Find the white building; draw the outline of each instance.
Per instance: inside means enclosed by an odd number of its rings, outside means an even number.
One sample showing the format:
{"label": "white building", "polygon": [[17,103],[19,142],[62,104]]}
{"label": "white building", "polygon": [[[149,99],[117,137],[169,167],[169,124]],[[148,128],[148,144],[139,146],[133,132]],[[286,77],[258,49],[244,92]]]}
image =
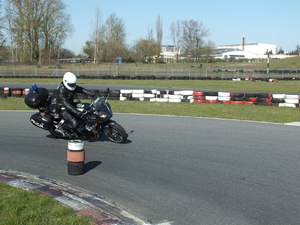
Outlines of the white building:
{"label": "white building", "polygon": [[[232,58],[239,59],[264,59],[268,58],[267,52],[271,53],[268,57],[280,59],[290,57],[292,56],[287,55],[277,55],[277,45],[273,44],[257,43],[245,44],[245,40],[243,37],[242,43],[233,45],[224,45],[215,47],[214,56],[215,58],[226,59]],[[173,45],[162,45],[160,54],[161,58],[168,60],[169,59],[175,59],[179,56],[180,58],[180,49]]]}
{"label": "white building", "polygon": [[160,56],[165,59],[176,59],[179,54],[180,56],[180,49],[173,45],[162,45],[161,48],[161,52]]}
{"label": "white building", "polygon": [[277,53],[277,45],[272,44],[256,43],[249,44],[245,44],[243,38],[243,43],[239,45],[240,44],[234,45],[228,45],[218,46],[215,50],[215,58],[222,58],[220,59],[233,58],[240,59],[245,58],[249,59],[258,58],[266,58],[268,57],[267,52],[271,53],[273,55]]}

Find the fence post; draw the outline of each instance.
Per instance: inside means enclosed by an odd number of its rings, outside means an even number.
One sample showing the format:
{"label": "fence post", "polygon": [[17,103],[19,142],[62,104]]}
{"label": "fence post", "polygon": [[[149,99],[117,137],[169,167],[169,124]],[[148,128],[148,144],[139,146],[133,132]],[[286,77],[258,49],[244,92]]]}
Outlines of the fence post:
{"label": "fence post", "polygon": [[137,67],[138,67],[136,63],[135,72],[135,76],[137,76]]}
{"label": "fence post", "polygon": [[15,67],[13,62],[13,76],[15,76]]}

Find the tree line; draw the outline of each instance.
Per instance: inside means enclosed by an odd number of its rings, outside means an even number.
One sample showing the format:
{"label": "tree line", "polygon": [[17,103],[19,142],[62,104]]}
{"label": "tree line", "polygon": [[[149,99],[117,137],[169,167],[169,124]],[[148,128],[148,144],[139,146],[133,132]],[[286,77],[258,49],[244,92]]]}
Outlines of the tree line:
{"label": "tree line", "polygon": [[[67,37],[72,34],[72,26],[70,15],[66,13],[66,6],[62,0],[6,0],[4,6],[0,5],[0,60],[30,63],[38,63],[51,62],[60,58],[82,57],[92,59],[95,63],[108,62],[114,62],[117,58],[121,57],[127,62],[159,62],[163,59],[160,54],[164,35],[163,22],[159,14],[152,29],[150,29],[144,38],[138,39],[133,46],[127,46],[126,41],[126,30],[124,20],[120,18],[114,13],[110,14],[106,19],[102,19],[100,9],[96,9],[95,14],[94,23],[90,37],[82,48],[82,53],[76,56],[70,49],[62,48]],[[209,58],[213,52],[214,46],[213,42],[204,40],[209,36],[209,31],[202,23],[195,20],[179,20],[171,23],[169,27],[169,33],[174,49],[178,52],[176,61],[182,57],[196,61]],[[299,46],[295,51],[299,53]]]}
{"label": "tree line", "polygon": [[[6,0],[4,6],[0,5],[0,60],[19,62],[39,62],[37,63],[50,62],[59,58],[80,57],[85,57],[90,59],[97,63],[114,61],[121,56],[126,62],[157,62],[161,60],[161,49],[164,32],[161,17],[158,15],[154,28],[149,30],[145,37],[139,40],[132,46],[127,46],[126,41],[126,30],[124,20],[113,13],[103,20],[99,9],[96,10],[95,15],[93,31],[89,39],[82,48],[82,53],[76,56],[70,49],[62,48],[66,39],[72,32],[72,25],[70,17],[66,12],[66,6],[62,0]],[[204,39],[208,36],[209,32],[202,23],[192,20],[186,20],[173,22],[170,27],[170,33],[176,50],[180,51],[180,55],[194,59],[210,55],[213,46],[213,42],[205,42]]]}
{"label": "tree line", "polygon": [[[128,62],[159,62],[162,60],[161,53],[162,42],[164,33],[163,26],[163,22],[159,14],[157,18],[154,27],[149,30],[145,37],[140,39],[131,47],[127,47],[125,42],[126,38],[126,33],[125,24],[122,18],[117,17],[115,13],[110,14],[105,21],[102,20],[99,8],[96,12],[95,23],[91,37],[85,44],[83,51],[89,58],[93,58],[95,62],[110,62],[119,57],[123,58]],[[179,20],[175,22],[172,22],[169,29],[173,44],[173,51],[177,52],[177,60],[179,60],[179,56],[195,60],[210,57],[215,45],[210,41],[206,43],[204,39],[209,35],[209,30],[200,22],[193,20]]]}
{"label": "tree line", "polygon": [[61,0],[6,0],[4,10],[1,10],[2,14],[1,21],[1,43],[2,51],[1,58],[7,59],[20,62],[40,62],[47,61],[60,56],[60,50],[66,38],[70,33],[72,29],[70,18],[70,16],[64,12],[65,6]]}

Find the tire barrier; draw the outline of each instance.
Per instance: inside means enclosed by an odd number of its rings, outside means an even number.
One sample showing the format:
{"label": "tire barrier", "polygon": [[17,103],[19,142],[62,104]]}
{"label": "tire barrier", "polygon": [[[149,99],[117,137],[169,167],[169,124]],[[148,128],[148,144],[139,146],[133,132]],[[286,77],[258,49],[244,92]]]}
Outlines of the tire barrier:
{"label": "tire barrier", "polygon": [[233,92],[235,93],[225,92],[201,92],[197,91],[199,92],[194,92],[194,103],[220,103],[224,104],[243,105],[259,105],[270,106],[289,107],[294,107],[292,108],[299,107],[300,100],[299,102],[300,97],[299,94],[279,94],[273,93],[275,94],[267,93],[239,93]]}
{"label": "tire barrier", "polygon": [[[145,101],[163,103],[179,103],[183,102],[190,103],[219,103],[223,104],[246,105],[262,105],[267,106],[290,107],[299,107],[300,101],[300,94],[268,93],[242,92],[214,91],[205,91],[183,90],[169,90],[147,89],[121,89],[112,91],[111,90],[109,100],[132,101]],[[27,95],[31,88],[16,88],[2,87],[0,90],[0,98],[13,97],[21,97]],[[105,90],[93,90],[92,91],[102,96],[107,95]],[[77,98],[82,99],[89,99],[89,97],[78,93]],[[53,95],[55,89],[48,89],[49,95]]]}
{"label": "tire barrier", "polygon": [[4,87],[3,90],[3,94],[7,97],[9,97],[11,93],[10,88],[8,87]]}
{"label": "tire barrier", "polygon": [[29,93],[31,89],[30,88],[26,88],[22,90],[22,95],[25,96]]}
{"label": "tire barrier", "polygon": [[282,98],[278,98],[282,101],[277,105],[280,107],[291,107],[296,108],[294,107],[299,107],[299,95],[297,94],[286,94],[281,96],[277,96],[275,97],[280,97]]}
{"label": "tire barrier", "polygon": [[68,163],[67,166],[67,170],[69,175],[80,175],[84,174],[84,166],[85,156],[84,145],[84,141],[80,140],[72,140],[68,141],[67,159]]}
{"label": "tire barrier", "polygon": [[174,103],[187,102],[193,102],[193,90],[182,90],[178,91],[162,90],[151,89],[151,90],[147,89],[147,90],[140,89],[130,90],[125,89],[121,89],[120,92],[119,100],[124,101],[128,100],[141,101],[162,102],[170,102]]}
{"label": "tire barrier", "polygon": [[14,97],[21,97],[23,92],[24,91],[20,88],[13,88],[11,91],[11,96]]}

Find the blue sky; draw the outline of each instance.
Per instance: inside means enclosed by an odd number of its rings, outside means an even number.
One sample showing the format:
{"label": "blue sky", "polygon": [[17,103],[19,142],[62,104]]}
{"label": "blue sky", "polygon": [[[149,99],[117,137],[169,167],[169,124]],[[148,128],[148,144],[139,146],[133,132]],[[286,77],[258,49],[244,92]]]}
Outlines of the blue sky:
{"label": "blue sky", "polygon": [[299,43],[300,46],[300,30],[299,26],[300,20],[300,0],[294,0],[277,1],[271,0],[253,0],[249,1],[241,0],[221,0],[217,1],[211,0],[184,0],[180,1],[174,0],[152,0],[148,1],[140,0],[115,0],[111,1],[105,0],[62,0],[66,5],[67,13],[70,14],[74,30],[72,36],[67,39],[64,46],[78,54],[80,52],[86,41],[90,39],[95,18],[96,11],[97,7],[101,13],[102,20],[105,20],[111,13],[116,13],[117,17],[122,18],[125,24],[127,35],[127,44],[131,46],[140,38],[145,38],[148,32],[151,27],[155,32],[155,23],[159,14],[163,24],[163,44],[173,44],[169,35],[169,28],[171,23],[180,20],[195,20],[203,23],[210,33],[206,40],[210,40],[217,45],[241,43],[243,37],[245,37],[246,43],[263,43],[274,44],[286,51],[294,50]]}

